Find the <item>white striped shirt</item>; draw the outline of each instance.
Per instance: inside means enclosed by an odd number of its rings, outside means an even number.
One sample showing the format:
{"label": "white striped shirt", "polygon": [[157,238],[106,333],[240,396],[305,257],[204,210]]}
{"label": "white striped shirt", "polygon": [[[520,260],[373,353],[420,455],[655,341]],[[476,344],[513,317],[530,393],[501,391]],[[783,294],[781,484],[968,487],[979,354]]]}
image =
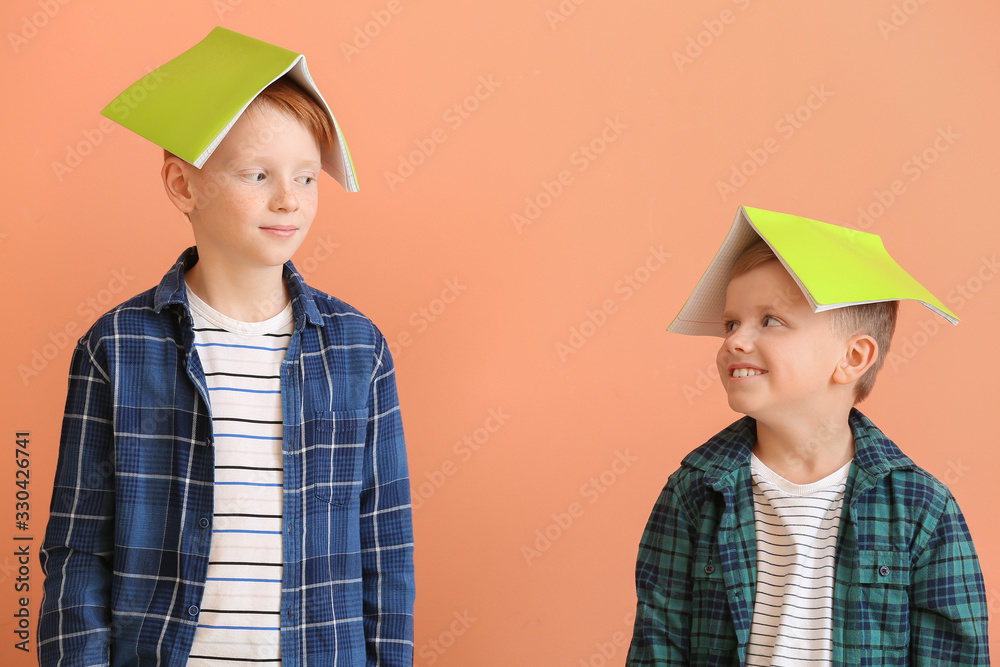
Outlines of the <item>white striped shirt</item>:
{"label": "white striped shirt", "polygon": [[789,482],[765,466],[757,457],[751,456],[757,550],[757,584],[746,666],[829,666],[832,659],[832,605],[838,531],[850,462],[834,473],[814,483],[801,485]]}
{"label": "white striped shirt", "polygon": [[255,323],[240,322],[215,311],[188,289],[188,296],[194,322],[195,346],[205,373],[210,400],[215,452],[215,477],[212,537],[204,598],[188,666],[233,665],[235,660],[274,665],[280,664],[280,616],[282,571],[282,413],[279,370],[293,329],[291,304],[274,318]]}

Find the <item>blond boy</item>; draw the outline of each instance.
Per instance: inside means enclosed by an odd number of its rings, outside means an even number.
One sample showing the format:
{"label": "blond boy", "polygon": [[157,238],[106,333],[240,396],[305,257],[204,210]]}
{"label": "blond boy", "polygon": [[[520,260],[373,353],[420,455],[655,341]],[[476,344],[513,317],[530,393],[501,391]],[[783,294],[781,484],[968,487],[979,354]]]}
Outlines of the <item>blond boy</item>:
{"label": "blond boy", "polygon": [[762,239],[742,251],[731,267],[719,324],[723,338],[716,361],[731,409],[747,415],[686,456],[661,493],[642,537],[636,572],[637,614],[627,665],[644,665],[988,665],[985,591],[979,565],[963,516],[948,489],[904,455],[855,405],[868,395],[889,347],[899,302],[892,300],[816,312],[797,280]]}

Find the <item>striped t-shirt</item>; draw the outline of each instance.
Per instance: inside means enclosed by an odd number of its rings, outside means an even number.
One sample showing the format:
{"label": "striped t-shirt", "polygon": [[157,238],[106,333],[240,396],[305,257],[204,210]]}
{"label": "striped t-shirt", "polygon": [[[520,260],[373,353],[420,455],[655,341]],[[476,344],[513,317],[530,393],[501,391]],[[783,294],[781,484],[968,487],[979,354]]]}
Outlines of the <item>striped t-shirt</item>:
{"label": "striped t-shirt", "polygon": [[187,289],[195,330],[195,346],[206,375],[214,433],[215,465],[214,510],[210,553],[204,596],[188,665],[194,667],[242,664],[280,665],[280,610],[283,563],[282,550],[282,417],[279,370],[294,326],[291,306],[264,322],[242,323],[216,311]]}
{"label": "striped t-shirt", "polygon": [[757,584],[746,666],[828,666],[832,659],[832,606],[837,537],[850,462],[834,473],[816,482],[802,485],[789,482],[765,466],[757,457],[751,455],[757,551]]}

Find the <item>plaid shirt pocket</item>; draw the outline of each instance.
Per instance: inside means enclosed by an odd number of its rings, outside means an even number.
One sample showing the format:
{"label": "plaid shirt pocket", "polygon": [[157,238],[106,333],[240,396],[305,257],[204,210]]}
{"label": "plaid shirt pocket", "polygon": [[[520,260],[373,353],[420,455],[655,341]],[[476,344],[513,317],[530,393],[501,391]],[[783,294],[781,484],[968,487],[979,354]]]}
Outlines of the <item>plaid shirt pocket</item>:
{"label": "plaid shirt pocket", "polygon": [[884,657],[892,656],[896,650],[901,658],[907,653],[910,637],[910,620],[909,615],[910,603],[909,588],[911,581],[911,566],[909,552],[866,550],[858,550],[858,559],[856,596],[858,627],[857,641],[861,647],[879,650]]}
{"label": "plaid shirt pocket", "polygon": [[737,641],[725,584],[718,554],[713,554],[707,549],[698,549],[692,567],[691,639],[690,654],[691,665],[708,666],[738,665],[737,655]]}
{"label": "plaid shirt pocket", "polygon": [[308,450],[306,480],[318,499],[337,505],[358,504],[362,483],[362,466],[368,420],[368,410],[332,412],[319,410],[314,418],[305,424],[305,433]]}

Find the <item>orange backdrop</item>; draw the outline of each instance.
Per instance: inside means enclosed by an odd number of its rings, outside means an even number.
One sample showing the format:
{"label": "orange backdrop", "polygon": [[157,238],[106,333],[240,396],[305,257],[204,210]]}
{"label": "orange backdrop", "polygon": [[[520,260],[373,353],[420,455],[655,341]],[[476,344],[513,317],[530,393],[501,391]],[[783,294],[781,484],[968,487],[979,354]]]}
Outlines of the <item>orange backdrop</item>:
{"label": "orange backdrop", "polygon": [[[890,251],[963,319],[955,329],[916,304],[905,304],[892,356],[864,410],[920,464],[951,485],[978,544],[994,617],[1000,608],[1000,540],[995,532],[998,390],[992,358],[1000,325],[996,204],[1000,6],[987,0],[852,3],[721,0],[706,3],[514,0],[510,2],[177,0],[156,4],[120,0],[8,0],[0,10],[4,132],[0,266],[3,280],[0,519],[0,654],[11,664],[34,664],[34,629],[42,587],[37,552],[45,525],[72,344],[102,311],[155,284],[192,237],[185,220],[167,203],[158,178],[160,151],[97,114],[126,85],[202,38],[217,23],[305,53],[344,130],[361,177],[362,193],[350,196],[324,176],[320,213],[295,262],[311,282],[370,315],[393,343],[413,480],[417,579],[416,664],[470,666],[622,664],[631,630],[634,561],[641,530],[658,492],[683,455],[734,419],[712,370],[716,340],[669,335],[664,331],[715,252],[741,202],[882,233]],[[24,531],[15,526],[17,432],[30,432],[30,518]],[[18,613],[30,615],[29,653],[17,649]],[[21,575],[16,550],[25,545],[31,554]]]}

